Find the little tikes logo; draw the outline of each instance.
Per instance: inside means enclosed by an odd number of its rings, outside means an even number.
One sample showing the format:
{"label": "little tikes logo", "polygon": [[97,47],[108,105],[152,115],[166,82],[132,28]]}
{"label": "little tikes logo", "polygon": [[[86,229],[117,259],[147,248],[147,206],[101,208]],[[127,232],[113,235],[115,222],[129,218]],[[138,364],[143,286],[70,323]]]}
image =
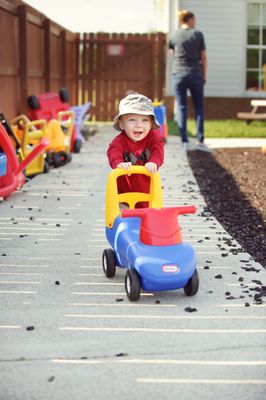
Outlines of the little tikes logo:
{"label": "little tikes logo", "polygon": [[180,269],[177,265],[173,264],[169,264],[167,265],[163,265],[162,268],[163,272],[168,273],[177,273],[181,270]]}

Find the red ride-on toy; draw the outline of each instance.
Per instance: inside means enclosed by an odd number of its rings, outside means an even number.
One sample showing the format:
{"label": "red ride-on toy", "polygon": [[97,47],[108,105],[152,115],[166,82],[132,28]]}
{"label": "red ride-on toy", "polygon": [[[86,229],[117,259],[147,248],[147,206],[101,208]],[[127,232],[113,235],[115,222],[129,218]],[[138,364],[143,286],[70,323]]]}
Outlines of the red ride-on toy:
{"label": "red ride-on toy", "polygon": [[[48,121],[52,119],[58,119],[58,113],[64,111],[71,111],[70,105],[68,104],[69,98],[68,90],[65,88],[61,88],[58,93],[53,92],[45,93],[41,94],[37,96],[33,95],[28,97],[28,114],[30,119],[33,120],[44,119]],[[84,140],[82,136],[77,129],[73,125],[73,132],[71,140],[71,151],[75,153],[79,153],[81,149]],[[64,123],[67,123],[68,118],[66,116],[64,120],[60,120],[63,130],[64,128]]]}
{"label": "red ride-on toy", "polygon": [[24,159],[19,165],[19,162],[13,144],[9,136],[4,128],[0,122],[0,198],[6,198],[11,195],[14,191],[21,188],[25,182],[25,177],[23,172],[27,167],[47,146],[49,142],[46,138],[42,138],[39,144],[35,146],[32,150]]}

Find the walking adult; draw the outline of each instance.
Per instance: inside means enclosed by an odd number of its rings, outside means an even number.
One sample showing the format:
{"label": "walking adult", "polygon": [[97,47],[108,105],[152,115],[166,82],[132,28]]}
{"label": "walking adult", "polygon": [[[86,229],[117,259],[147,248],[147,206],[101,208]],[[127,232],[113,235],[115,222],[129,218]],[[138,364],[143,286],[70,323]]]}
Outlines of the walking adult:
{"label": "walking adult", "polygon": [[197,149],[203,150],[207,149],[204,143],[204,85],[206,81],[207,57],[204,37],[201,31],[195,29],[196,21],[194,14],[188,10],[183,10],[178,13],[180,28],[175,31],[169,42],[169,47],[172,51],[173,55],[173,66],[172,71],[176,98],[178,106],[178,125],[183,148],[187,150],[189,142],[187,134],[187,91],[190,91],[195,112],[197,140]]}

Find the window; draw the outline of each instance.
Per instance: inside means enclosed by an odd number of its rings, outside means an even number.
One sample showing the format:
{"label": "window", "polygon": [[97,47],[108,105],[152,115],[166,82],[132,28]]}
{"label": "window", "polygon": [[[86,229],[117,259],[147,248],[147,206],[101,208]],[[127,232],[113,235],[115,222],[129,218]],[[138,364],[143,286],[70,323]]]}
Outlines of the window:
{"label": "window", "polygon": [[249,2],[247,6],[247,40],[246,63],[247,68],[246,73],[246,89],[250,91],[266,91],[266,2],[262,1],[255,2]]}

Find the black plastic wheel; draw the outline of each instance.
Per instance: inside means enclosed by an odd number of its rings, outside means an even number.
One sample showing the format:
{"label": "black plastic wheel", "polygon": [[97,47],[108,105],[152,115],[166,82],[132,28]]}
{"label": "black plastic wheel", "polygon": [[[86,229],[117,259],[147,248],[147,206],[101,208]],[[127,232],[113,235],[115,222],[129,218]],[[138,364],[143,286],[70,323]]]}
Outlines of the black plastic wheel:
{"label": "black plastic wheel", "polygon": [[69,100],[69,93],[67,88],[61,88],[59,91],[59,96],[60,100],[64,103],[67,103]]}
{"label": "black plastic wheel", "polygon": [[82,147],[82,143],[81,139],[77,139],[74,141],[74,145],[73,147],[74,153],[80,153],[81,147]]}
{"label": "black plastic wheel", "polygon": [[195,270],[192,276],[188,281],[184,288],[183,288],[186,295],[189,296],[193,296],[197,293],[199,286],[199,279],[197,270],[195,268]]}
{"label": "black plastic wheel", "polygon": [[111,249],[106,249],[103,251],[102,260],[102,264],[104,273],[107,278],[111,278],[115,275],[116,269],[116,264],[114,251]]}
{"label": "black plastic wheel", "polygon": [[136,301],[139,299],[140,295],[140,291],[141,289],[139,275],[134,269],[128,269],[125,276],[125,287],[127,296],[130,301]]}
{"label": "black plastic wheel", "polygon": [[28,107],[33,110],[36,110],[40,108],[40,104],[38,98],[36,96],[32,95],[33,96],[29,96],[27,100]]}
{"label": "black plastic wheel", "polygon": [[43,172],[46,174],[49,173],[50,167],[49,162],[45,160],[44,164],[44,168]]}
{"label": "black plastic wheel", "polygon": [[63,151],[59,151],[61,152],[55,153],[53,155],[53,164],[55,168],[62,166],[66,164],[70,161],[69,158],[69,154]]}

